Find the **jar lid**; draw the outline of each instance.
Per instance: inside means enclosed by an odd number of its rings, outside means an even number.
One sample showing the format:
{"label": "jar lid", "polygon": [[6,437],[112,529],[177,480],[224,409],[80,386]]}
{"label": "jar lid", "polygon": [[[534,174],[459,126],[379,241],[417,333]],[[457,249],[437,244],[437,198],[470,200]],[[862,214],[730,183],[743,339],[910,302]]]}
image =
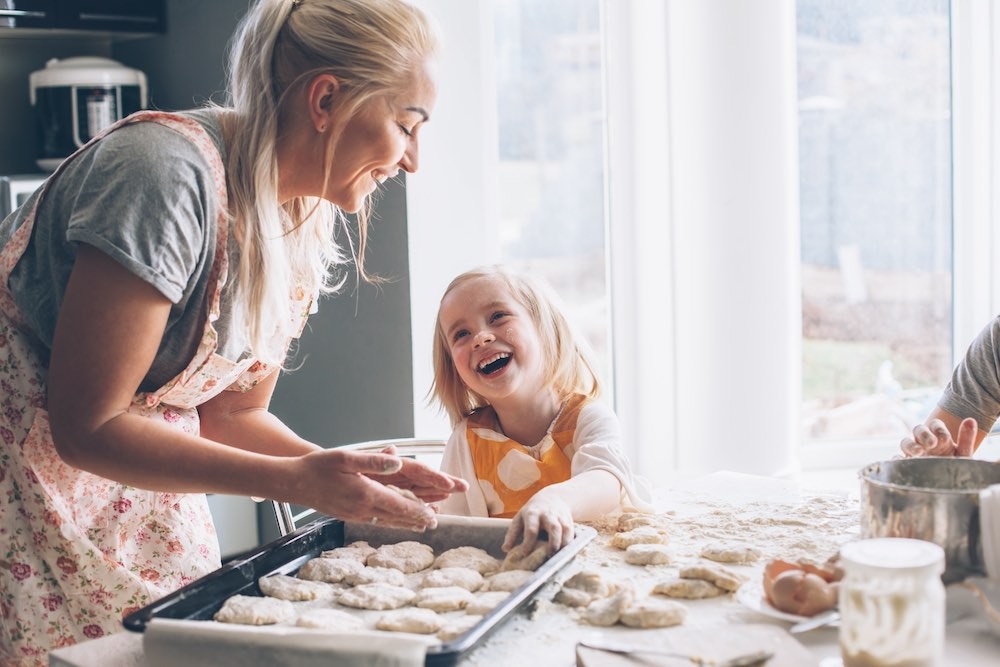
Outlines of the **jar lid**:
{"label": "jar lid", "polygon": [[890,571],[895,573],[918,574],[943,574],[945,565],[945,552],[939,545],[923,540],[904,538],[871,538],[848,543],[840,548],[840,561],[846,571],[858,571],[872,573]]}

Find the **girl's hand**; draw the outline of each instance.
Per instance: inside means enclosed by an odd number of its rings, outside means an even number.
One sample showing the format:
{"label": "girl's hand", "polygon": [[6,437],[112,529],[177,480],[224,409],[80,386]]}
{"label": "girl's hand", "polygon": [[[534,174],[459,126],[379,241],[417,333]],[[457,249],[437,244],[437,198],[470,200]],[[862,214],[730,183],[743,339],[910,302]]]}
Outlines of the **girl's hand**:
{"label": "girl's hand", "polygon": [[504,543],[502,547],[505,552],[510,550],[520,542],[524,544],[525,553],[531,553],[538,541],[540,533],[544,530],[548,537],[548,551],[550,556],[568,544],[574,538],[574,524],[572,510],[566,502],[554,494],[547,494],[542,490],[534,495],[513,518],[512,523],[506,534]]}
{"label": "girl's hand", "polygon": [[914,427],[912,435],[903,439],[900,444],[901,449],[906,457],[936,456],[955,457],[969,457],[975,449],[978,426],[976,420],[972,418],[966,418],[961,421],[956,439],[954,439],[944,422],[939,419],[934,419],[925,424],[920,424]]}
{"label": "girl's hand", "polygon": [[384,484],[391,484],[400,488],[409,490],[426,503],[438,502],[447,498],[451,493],[468,491],[469,485],[464,479],[441,472],[421,463],[409,458],[398,457],[395,446],[391,446],[382,450],[380,455],[388,456],[401,461],[400,469],[390,473],[368,473],[371,479]]}

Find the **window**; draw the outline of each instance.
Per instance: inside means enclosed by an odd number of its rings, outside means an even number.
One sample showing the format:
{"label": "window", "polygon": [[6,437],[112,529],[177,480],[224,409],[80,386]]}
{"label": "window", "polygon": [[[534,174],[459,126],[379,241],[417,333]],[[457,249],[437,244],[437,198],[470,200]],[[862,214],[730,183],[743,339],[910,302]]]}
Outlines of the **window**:
{"label": "window", "polygon": [[797,0],[799,144],[802,277],[803,443],[881,438],[897,442],[933,408],[952,367],[952,192],[950,15],[948,0],[882,0],[860,3],[832,3],[821,0]]}

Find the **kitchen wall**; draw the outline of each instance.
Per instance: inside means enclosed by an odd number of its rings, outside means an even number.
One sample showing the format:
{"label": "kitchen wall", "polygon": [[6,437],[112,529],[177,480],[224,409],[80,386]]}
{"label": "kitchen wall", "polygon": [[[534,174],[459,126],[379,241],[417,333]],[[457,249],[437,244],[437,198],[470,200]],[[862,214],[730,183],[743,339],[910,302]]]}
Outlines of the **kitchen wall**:
{"label": "kitchen wall", "polygon": [[[413,435],[411,334],[406,203],[401,183],[389,183],[378,203],[369,241],[368,268],[389,280],[377,288],[366,284],[357,289],[352,273],[342,294],[321,300],[318,313],[312,316],[273,398],[272,411],[308,440],[330,447],[357,441]],[[46,58],[88,54],[109,56],[145,72],[149,80],[151,106],[166,110],[186,108],[210,99],[222,100],[227,42],[249,0],[167,0],[167,34],[122,42],[76,42],[0,40],[0,145],[4,146],[0,172],[33,171],[34,142],[25,140],[32,122],[27,104],[27,73],[44,65]],[[213,498],[221,537],[229,554],[277,536],[269,502],[259,506],[260,527],[252,526],[254,510],[248,499]],[[21,95],[25,104],[12,104],[9,99]]]}

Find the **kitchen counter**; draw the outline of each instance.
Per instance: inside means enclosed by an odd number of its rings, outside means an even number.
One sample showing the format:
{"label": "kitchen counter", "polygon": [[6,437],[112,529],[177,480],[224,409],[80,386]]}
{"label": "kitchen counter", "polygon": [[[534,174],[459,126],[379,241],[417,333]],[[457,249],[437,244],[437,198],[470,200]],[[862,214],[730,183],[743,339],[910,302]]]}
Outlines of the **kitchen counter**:
{"label": "kitchen counter", "polygon": [[[556,667],[574,665],[578,640],[612,641],[722,652],[765,644],[778,652],[771,665],[812,663],[821,667],[840,667],[836,628],[824,628],[793,636],[784,631],[792,624],[766,614],[755,602],[758,596],[741,594],[705,600],[681,601],[689,609],[686,621],[677,628],[640,630],[618,625],[607,628],[592,627],[578,620],[578,611],[551,601],[561,582],[582,568],[597,570],[608,579],[632,586],[640,596],[646,594],[656,581],[676,575],[676,566],[696,559],[702,547],[710,543],[741,543],[755,547],[763,557],[750,566],[728,566],[747,577],[747,593],[759,584],[764,563],[775,558],[825,560],[845,542],[858,537],[858,502],[856,489],[835,493],[810,492],[782,480],[722,472],[677,484],[656,494],[656,506],[668,515],[673,565],[637,566],[624,563],[621,552],[608,544],[615,531],[613,522],[590,524],[599,530],[597,538],[523,609],[467,656],[461,666],[499,667],[522,664],[528,655],[533,663]],[[968,667],[994,665],[1000,652],[1000,635],[994,632],[966,590],[949,587],[949,622],[946,633],[946,661]],[[102,666],[146,667],[140,634],[123,633],[52,652],[49,663],[54,667],[95,667]],[[588,665],[637,664],[607,654],[581,651],[580,660]],[[680,663],[663,658],[663,665]]]}

